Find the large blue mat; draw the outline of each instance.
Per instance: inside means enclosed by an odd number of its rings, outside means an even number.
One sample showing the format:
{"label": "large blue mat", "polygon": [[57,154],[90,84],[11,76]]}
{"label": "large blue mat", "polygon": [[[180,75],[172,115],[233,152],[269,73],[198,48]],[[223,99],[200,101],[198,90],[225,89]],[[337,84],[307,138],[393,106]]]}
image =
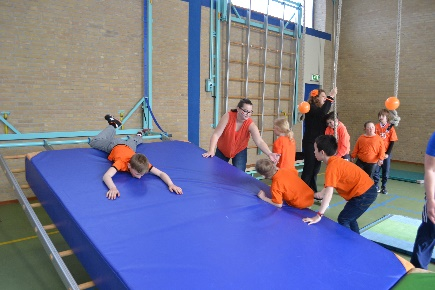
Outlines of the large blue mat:
{"label": "large blue mat", "polygon": [[153,165],[169,174],[175,183],[183,188],[185,194],[178,196],[169,192],[165,184],[158,178],[149,174],[139,180],[133,178],[127,173],[118,173],[114,179],[121,193],[121,198],[107,201],[105,194],[107,190],[102,181],[103,174],[111,164],[105,153],[92,149],[73,149],[42,152],[26,162],[27,181],[62,234],[99,288],[104,289],[341,289],[389,289],[407,272],[393,253],[326,218],[318,224],[309,226],[302,222],[302,218],[314,214],[310,209],[301,210],[288,207],[279,209],[255,197],[260,188],[268,191],[268,186],[217,158],[204,159],[200,154],[205,151],[194,145],[186,142],[172,141],[139,145],[138,151],[147,155]]}

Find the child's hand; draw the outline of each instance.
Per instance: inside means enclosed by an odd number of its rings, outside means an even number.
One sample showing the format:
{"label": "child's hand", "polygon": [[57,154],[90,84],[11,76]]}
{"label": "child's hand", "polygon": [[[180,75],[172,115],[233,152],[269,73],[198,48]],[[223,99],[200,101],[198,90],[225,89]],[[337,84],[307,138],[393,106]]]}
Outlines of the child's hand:
{"label": "child's hand", "polygon": [[309,225],[314,224],[319,222],[321,219],[322,218],[318,215],[313,216],[315,217],[310,218],[306,217],[308,218],[303,218],[303,222],[309,223],[307,224]]}
{"label": "child's hand", "polygon": [[323,199],[323,195],[322,192],[317,192],[314,194],[314,198],[319,199],[319,200]]}
{"label": "child's hand", "polygon": [[169,186],[168,187],[171,192],[175,192],[177,194],[183,194],[182,189],[179,187],[173,184]]}
{"label": "child's hand", "polygon": [[120,193],[116,187],[113,187],[115,188],[111,188],[106,194],[106,197],[111,200],[113,200],[117,198],[118,197],[120,197]]}

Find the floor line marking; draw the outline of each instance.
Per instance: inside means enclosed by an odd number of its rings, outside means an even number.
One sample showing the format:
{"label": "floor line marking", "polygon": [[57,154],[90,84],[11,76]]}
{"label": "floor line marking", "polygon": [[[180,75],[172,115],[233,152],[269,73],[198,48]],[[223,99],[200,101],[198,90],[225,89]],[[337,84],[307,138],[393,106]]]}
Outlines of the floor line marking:
{"label": "floor line marking", "polygon": [[[0,246],[16,243],[25,241],[37,238],[36,234],[35,236],[31,236],[23,238],[12,240],[0,243]],[[60,232],[58,231],[55,231],[47,233],[49,235],[56,234]]]}

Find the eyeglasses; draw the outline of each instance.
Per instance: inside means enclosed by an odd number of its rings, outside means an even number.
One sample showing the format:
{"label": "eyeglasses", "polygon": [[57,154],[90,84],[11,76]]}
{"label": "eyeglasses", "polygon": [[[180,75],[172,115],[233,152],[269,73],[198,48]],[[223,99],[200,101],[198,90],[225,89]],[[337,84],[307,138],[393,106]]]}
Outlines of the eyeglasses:
{"label": "eyeglasses", "polygon": [[252,114],[253,113],[252,109],[251,111],[243,109],[244,108],[238,108],[241,110],[246,114]]}

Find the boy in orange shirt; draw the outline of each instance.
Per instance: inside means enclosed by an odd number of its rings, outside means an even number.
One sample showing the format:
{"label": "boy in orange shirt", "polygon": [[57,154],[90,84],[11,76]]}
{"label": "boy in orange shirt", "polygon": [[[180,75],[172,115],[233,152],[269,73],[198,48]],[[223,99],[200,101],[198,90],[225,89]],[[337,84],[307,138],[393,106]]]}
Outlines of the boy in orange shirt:
{"label": "boy in orange shirt", "polygon": [[[379,192],[383,194],[388,194],[386,186],[389,176],[391,158],[391,154],[394,144],[398,139],[394,126],[388,120],[390,113],[387,109],[382,109],[378,114],[379,123],[375,125],[375,133],[381,137],[384,141],[385,153],[385,158],[381,166],[377,166],[374,172],[373,177],[375,184],[377,187]],[[381,189],[378,188],[378,183],[380,179],[380,172],[382,168],[382,172]]]}
{"label": "boy in orange shirt", "polygon": [[385,152],[384,143],[380,136],[375,134],[375,126],[373,122],[368,121],[364,125],[365,134],[362,135],[358,138],[353,151],[351,154],[351,158],[354,159],[357,157],[356,165],[360,167],[371,177],[376,166],[381,166],[385,157]]}
{"label": "boy in orange shirt", "polygon": [[334,126],[336,127],[337,133],[338,150],[336,155],[348,161],[350,160],[350,137],[348,133],[347,129],[343,123],[338,120],[338,114],[336,119],[334,116],[334,112],[331,112],[326,115],[326,121],[327,127],[325,131],[325,135],[331,135],[335,136]]}
{"label": "boy in orange shirt", "polygon": [[168,175],[150,164],[146,156],[140,153],[135,153],[137,145],[142,144],[142,132],[138,132],[137,135],[127,140],[124,140],[120,138],[115,138],[115,129],[122,125],[121,122],[110,115],[106,115],[105,118],[109,124],[107,127],[91,140],[89,144],[93,148],[109,153],[108,159],[114,163],[112,165],[103,176],[103,181],[110,190],[106,193],[106,197],[111,200],[115,199],[120,196],[120,193],[113,181],[112,177],[119,171],[129,172],[134,177],[139,179],[144,175],[149,172],[161,178],[167,185],[169,190],[178,194],[182,194],[182,189],[174,184]]}
{"label": "boy in orange shirt", "polygon": [[314,204],[314,191],[300,178],[295,170],[284,168],[279,170],[276,166],[270,159],[261,159],[256,162],[256,171],[268,179],[272,179],[271,190],[272,199],[268,198],[262,190],[257,194],[259,198],[277,207],[282,207],[284,201],[290,206],[302,209],[309,207]]}
{"label": "boy in orange shirt", "polygon": [[321,219],[329,205],[333,194],[334,187],[340,196],[342,196],[347,202],[343,209],[338,216],[338,223],[346,227],[359,234],[359,228],[357,220],[369,207],[377,198],[376,188],[374,183],[364,171],[353,163],[345,160],[335,155],[338,147],[335,137],[330,135],[323,135],[316,138],[315,145],[315,152],[316,159],[326,164],[325,181],[324,187],[322,191],[315,193],[315,197],[319,198],[323,198],[319,210],[315,216],[310,218],[304,218],[303,221],[309,224],[318,223]]}

